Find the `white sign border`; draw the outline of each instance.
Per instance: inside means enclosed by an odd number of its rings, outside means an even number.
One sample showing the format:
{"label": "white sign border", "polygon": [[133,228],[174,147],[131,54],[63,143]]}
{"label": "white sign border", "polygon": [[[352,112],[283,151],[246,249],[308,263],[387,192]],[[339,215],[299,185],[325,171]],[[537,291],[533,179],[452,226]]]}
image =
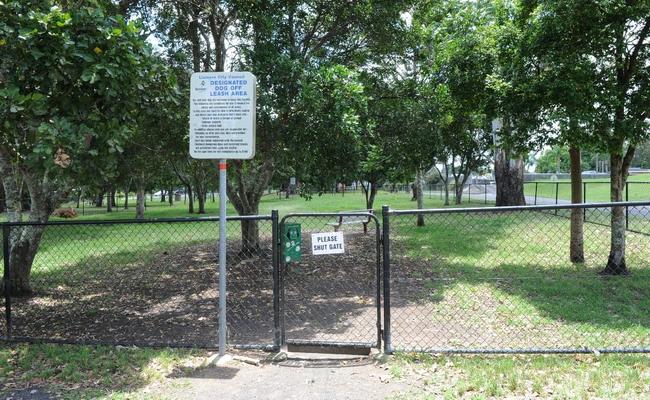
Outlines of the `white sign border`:
{"label": "white sign border", "polygon": [[[235,71],[211,72],[193,72],[190,80],[190,117],[188,122],[189,124],[189,147],[190,157],[194,159],[211,160],[217,160],[221,159],[226,160],[249,160],[254,158],[256,153],[256,144],[257,106],[257,79],[255,75],[247,71]],[[252,106],[251,116],[252,122],[251,152],[244,157],[239,157],[235,158],[229,157],[214,156],[214,154],[194,154],[192,127],[192,90],[193,86],[191,82],[195,79],[195,75],[199,80],[204,75],[220,75],[244,74],[253,81]]]}

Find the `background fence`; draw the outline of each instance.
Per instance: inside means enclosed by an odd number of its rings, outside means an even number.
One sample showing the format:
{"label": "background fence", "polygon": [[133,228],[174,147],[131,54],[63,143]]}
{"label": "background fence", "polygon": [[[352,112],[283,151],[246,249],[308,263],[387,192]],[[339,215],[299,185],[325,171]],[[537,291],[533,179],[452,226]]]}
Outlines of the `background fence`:
{"label": "background fence", "polygon": [[[650,352],[650,202],[624,204],[628,223],[626,260],[631,276],[599,276],[607,261],[610,245],[611,204],[602,204],[401,211],[383,210],[383,248],[379,246],[375,222],[349,215],[341,223],[340,214],[305,214],[288,216],[285,223],[298,223],[302,230],[303,259],[296,263],[280,262],[281,224],[275,211],[272,216],[233,217],[228,219],[228,343],[241,347],[276,348],[282,343],[296,342],[361,344],[374,342],[381,328],[387,350],[446,352],[564,352],[607,351]],[[47,341],[155,346],[218,347],[218,271],[217,264],[218,218],[175,220],[26,223],[3,225],[3,272],[7,278],[13,265],[6,257],[18,236],[43,235],[31,274],[31,296],[4,296],[0,332],[6,340]],[[310,248],[311,233],[342,231],[346,241],[345,255],[311,256]],[[589,216],[584,226],[584,264],[569,262],[570,215],[574,208]],[[242,241],[242,226],[258,230],[259,241]],[[377,303],[377,289],[381,290],[382,305]],[[362,221],[370,221],[365,234]]]}
{"label": "background fence", "polygon": [[[626,262],[632,276],[603,277],[597,273],[606,265],[609,253],[611,207],[594,205],[579,206],[546,206],[519,208],[450,209],[390,212],[387,220],[390,226],[390,302],[392,347],[396,350],[446,352],[572,352],[599,349],[603,351],[650,351],[650,215],[650,202],[628,206],[637,233],[627,232]],[[594,222],[584,224],[584,264],[574,264],[569,261],[570,214],[572,207],[590,213]]]}

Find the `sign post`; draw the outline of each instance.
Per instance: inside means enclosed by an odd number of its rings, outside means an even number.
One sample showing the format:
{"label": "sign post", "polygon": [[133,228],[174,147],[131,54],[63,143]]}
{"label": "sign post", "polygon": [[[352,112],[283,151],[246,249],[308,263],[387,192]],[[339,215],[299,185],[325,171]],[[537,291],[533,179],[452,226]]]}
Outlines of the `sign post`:
{"label": "sign post", "polygon": [[226,199],[227,159],[252,159],[255,152],[256,77],[249,72],[197,72],[191,76],[190,97],[190,156],[196,159],[218,160],[220,204],[219,225],[219,355],[224,356],[226,352],[227,329],[226,316],[226,270],[227,241]]}

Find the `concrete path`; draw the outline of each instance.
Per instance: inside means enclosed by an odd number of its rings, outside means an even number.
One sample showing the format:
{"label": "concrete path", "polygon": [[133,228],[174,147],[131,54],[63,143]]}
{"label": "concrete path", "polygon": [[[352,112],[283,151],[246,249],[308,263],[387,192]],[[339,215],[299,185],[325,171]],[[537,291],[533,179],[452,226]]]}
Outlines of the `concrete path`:
{"label": "concrete path", "polygon": [[385,399],[407,391],[412,387],[406,379],[394,379],[388,371],[388,367],[377,363],[371,358],[337,359],[323,358],[314,360],[291,359],[276,363],[257,366],[235,361],[223,366],[213,366],[195,371],[186,375],[170,376],[162,383],[145,389],[138,394],[155,398],[174,399],[220,399],[247,400],[251,399],[290,400]]}

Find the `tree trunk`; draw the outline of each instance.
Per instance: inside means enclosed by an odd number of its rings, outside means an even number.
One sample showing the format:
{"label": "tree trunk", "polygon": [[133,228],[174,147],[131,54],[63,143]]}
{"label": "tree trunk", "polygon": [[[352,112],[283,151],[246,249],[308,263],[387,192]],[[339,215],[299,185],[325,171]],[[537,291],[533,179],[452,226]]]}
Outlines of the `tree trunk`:
{"label": "tree trunk", "polygon": [[10,228],[9,260],[10,270],[9,275],[12,295],[17,296],[31,295],[32,291],[31,282],[30,278],[32,266],[40,244],[44,230],[44,226],[23,226],[17,227],[15,226]]}
{"label": "tree trunk", "polygon": [[95,206],[98,208],[102,208],[103,206],[104,192],[100,192],[98,196],[96,197]]}
{"label": "tree trunk", "polygon": [[145,183],[144,176],[141,176],[136,185],[136,219],[144,219],[146,194],[145,193]]}
{"label": "tree trunk", "polygon": [[188,200],[188,213],[193,214],[194,212],[194,196],[191,185],[186,185],[186,197]]}
{"label": "tree trunk", "polygon": [[[259,204],[265,189],[268,185],[273,175],[275,168],[273,161],[269,159],[264,160],[248,161],[232,161],[232,179],[227,180],[227,193],[229,199],[239,214],[240,215],[257,215],[259,208]],[[258,222],[255,221],[241,220],[242,244],[242,254],[254,254],[260,251]],[[249,168],[244,170],[245,162]]]}
{"label": "tree trunk", "polygon": [[[414,184],[416,192],[416,196],[417,206],[418,209],[424,209],[423,202],[423,172],[421,168],[416,171],[415,183]],[[419,228],[425,225],[424,220],[424,215],[420,213],[417,216],[417,220],[416,224]]]}
{"label": "tree trunk", "polygon": [[454,189],[455,193],[455,203],[456,205],[460,205],[462,203],[462,199],[464,186],[464,179],[461,183],[459,175],[458,177],[454,176],[454,181],[455,185]]}
{"label": "tree trunk", "polygon": [[125,198],[124,205],[124,210],[128,210],[129,208],[129,200],[130,184],[127,184],[124,189]]}
{"label": "tree trunk", "polygon": [[173,192],[173,188],[170,187],[168,191],[168,202],[170,207],[173,206],[174,199]]}
{"label": "tree trunk", "polygon": [[497,189],[496,202],[496,206],[517,206],[526,204],[523,185],[524,165],[523,157],[520,156],[516,159],[512,159],[504,149],[497,149],[495,163],[495,177]]}
{"label": "tree trunk", "polygon": [[[610,252],[607,264],[601,274],[606,275],[625,275],[629,274],[629,270],[627,269],[625,257],[626,235],[625,207],[612,207],[611,214],[611,243]],[[612,202],[619,202],[623,201],[623,195],[629,164],[623,159],[622,152],[610,154],[610,174],[611,178],[610,187],[610,197]]]}
{"label": "tree trunk", "polygon": [[[258,253],[260,249],[259,236],[259,226],[258,221],[254,220],[242,220],[241,223],[242,245],[242,253],[246,255],[246,256],[250,256]],[[256,209],[252,209],[249,215],[258,215],[258,210]]]}
{"label": "tree trunk", "polygon": [[[0,146],[0,177],[4,188],[7,210],[7,218],[9,222],[21,222],[23,217],[22,210],[22,187],[26,186],[30,199],[30,205],[29,222],[46,223],[53,210],[59,205],[61,199],[54,193],[49,191],[49,183],[45,179],[42,183],[26,166],[19,169],[11,163],[11,157],[7,151]],[[9,239],[9,245],[8,262],[9,268],[8,275],[12,295],[27,295],[32,293],[30,278],[32,266],[42,238],[44,226],[15,226],[10,228]]]}
{"label": "tree trunk", "polygon": [[111,197],[112,191],[110,187],[109,188],[106,194],[107,198],[106,200],[107,210],[106,208],[107,213],[111,213],[113,210],[112,211],[113,206],[112,195]]}
{"label": "tree trunk", "polygon": [[362,190],[365,196],[366,210],[372,210],[374,206],[374,202],[377,192],[377,180],[371,180],[367,182],[367,186],[361,182]]}
{"label": "tree trunk", "polygon": [[197,195],[197,199],[199,204],[198,214],[206,214],[205,204],[206,202],[206,193],[198,187],[196,190]]}
{"label": "tree trunk", "polygon": [[113,188],[111,191],[111,199],[112,207],[117,207],[116,196],[117,190]]}
{"label": "tree trunk", "polygon": [[443,181],[444,187],[444,206],[448,206],[450,205],[449,200],[449,168],[448,170],[446,163],[445,166],[445,176],[443,180],[439,169],[438,171],[440,176]]}
{"label": "tree trunk", "polygon": [[[570,235],[570,261],[574,263],[584,263],[584,242],[583,231],[584,219],[583,217],[584,209],[574,208],[571,212]],[[582,203],[583,199],[582,188],[583,190],[581,171],[581,150],[577,147],[571,146],[569,150],[570,158],[571,184],[571,199],[573,204],[577,204]]]}
{"label": "tree trunk", "polygon": [[161,190],[161,203],[167,202],[166,201],[166,194],[165,190]]}

